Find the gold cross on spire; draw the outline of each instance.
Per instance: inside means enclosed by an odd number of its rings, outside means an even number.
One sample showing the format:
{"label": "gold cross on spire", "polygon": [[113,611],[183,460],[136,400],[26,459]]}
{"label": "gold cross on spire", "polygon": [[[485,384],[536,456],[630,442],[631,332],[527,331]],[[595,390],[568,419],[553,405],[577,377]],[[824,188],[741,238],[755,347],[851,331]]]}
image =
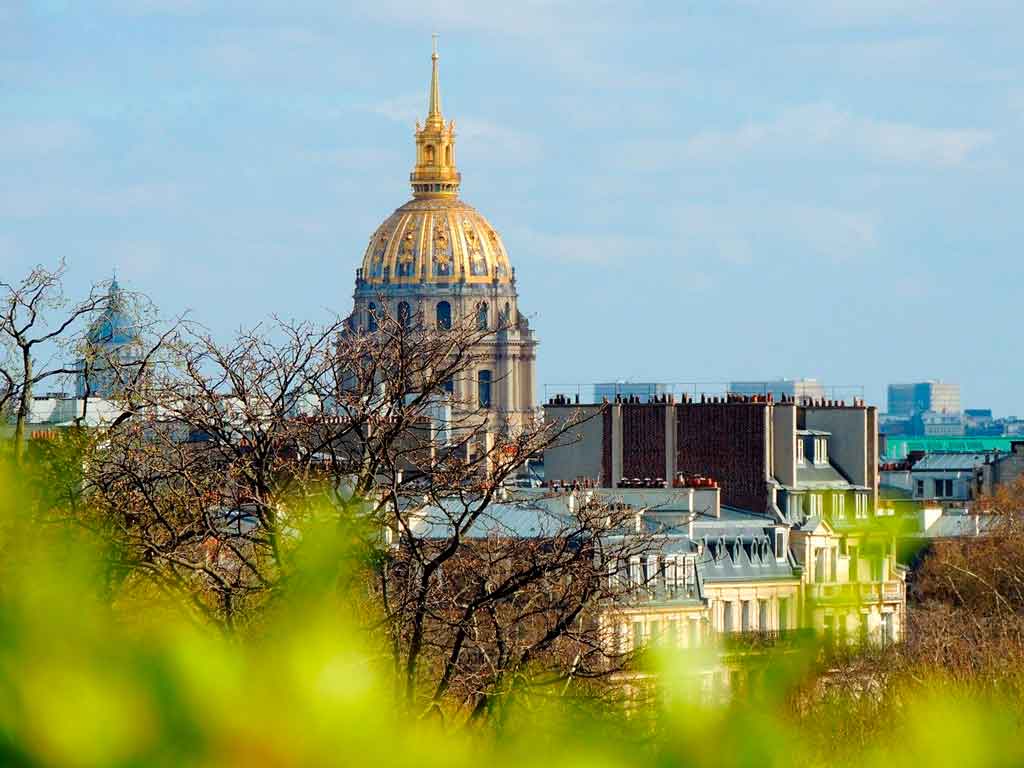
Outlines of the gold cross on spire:
{"label": "gold cross on spire", "polygon": [[439,36],[437,33],[432,33],[433,48],[432,59],[432,74],[427,121],[443,122],[441,107],[438,70],[438,62],[439,56],[437,50],[437,40]]}

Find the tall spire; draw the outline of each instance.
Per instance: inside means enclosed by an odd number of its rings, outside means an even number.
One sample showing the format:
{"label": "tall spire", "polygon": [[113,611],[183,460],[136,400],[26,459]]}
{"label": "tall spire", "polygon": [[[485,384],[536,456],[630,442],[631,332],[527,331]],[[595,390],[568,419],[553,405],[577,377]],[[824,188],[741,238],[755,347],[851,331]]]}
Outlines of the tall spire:
{"label": "tall spire", "polygon": [[438,34],[433,32],[432,39],[433,44],[432,59],[432,73],[429,100],[429,104],[427,120],[429,122],[435,121],[443,123],[443,118],[441,108],[441,104],[439,82],[439,57],[437,46]]}
{"label": "tall spire", "polygon": [[415,197],[453,197],[457,195],[460,181],[460,175],[455,165],[454,147],[455,139],[454,121],[446,123],[441,111],[437,41],[438,35],[433,34],[432,73],[427,117],[423,126],[417,121],[415,134],[416,148],[416,164],[410,176]]}

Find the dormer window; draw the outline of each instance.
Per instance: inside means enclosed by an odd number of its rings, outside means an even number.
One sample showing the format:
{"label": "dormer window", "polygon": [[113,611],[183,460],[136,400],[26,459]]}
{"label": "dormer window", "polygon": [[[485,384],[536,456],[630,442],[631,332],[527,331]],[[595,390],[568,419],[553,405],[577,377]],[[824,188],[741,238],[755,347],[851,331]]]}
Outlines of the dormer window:
{"label": "dormer window", "polygon": [[781,529],[775,529],[775,557],[780,560],[785,558],[786,554],[786,538],[785,531]]}
{"label": "dormer window", "polygon": [[814,465],[824,465],[828,464],[827,440],[823,437],[814,437]]}

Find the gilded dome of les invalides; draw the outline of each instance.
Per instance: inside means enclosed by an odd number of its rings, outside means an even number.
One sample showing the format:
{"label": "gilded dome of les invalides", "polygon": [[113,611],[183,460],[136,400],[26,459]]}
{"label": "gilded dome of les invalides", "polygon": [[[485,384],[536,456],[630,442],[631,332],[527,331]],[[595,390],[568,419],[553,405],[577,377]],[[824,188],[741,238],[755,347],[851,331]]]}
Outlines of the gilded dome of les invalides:
{"label": "gilded dome of les invalides", "polygon": [[370,240],[363,259],[361,274],[363,280],[372,285],[387,283],[427,283],[510,284],[512,277],[511,265],[500,237],[483,215],[458,198],[460,175],[455,166],[455,138],[454,121],[446,123],[441,113],[438,77],[438,55],[434,52],[428,115],[425,124],[416,126],[416,164],[410,176],[415,198],[399,208],[381,224]]}

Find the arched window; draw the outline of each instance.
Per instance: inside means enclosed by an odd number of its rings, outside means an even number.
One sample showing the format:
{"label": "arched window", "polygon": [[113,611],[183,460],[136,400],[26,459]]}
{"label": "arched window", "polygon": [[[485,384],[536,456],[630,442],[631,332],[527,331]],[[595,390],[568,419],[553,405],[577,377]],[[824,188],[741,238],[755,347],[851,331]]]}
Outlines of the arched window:
{"label": "arched window", "polygon": [[411,327],[412,321],[412,317],[411,308],[408,302],[403,301],[398,304],[398,310],[397,314],[399,323],[402,327],[407,329]]}
{"label": "arched window", "polygon": [[445,148],[445,161],[446,165],[451,165],[452,161],[451,146],[447,145]]}
{"label": "arched window", "polygon": [[432,164],[434,161],[435,155],[435,151],[433,145],[426,145],[425,150],[425,154],[426,162]]}
{"label": "arched window", "polygon": [[377,309],[375,303],[371,302],[368,306],[367,313],[367,327],[369,331],[373,332],[378,330],[378,324],[376,311]]}
{"label": "arched window", "polygon": [[477,308],[477,330],[488,330],[488,306],[486,302],[481,302]]}
{"label": "arched window", "polygon": [[454,395],[454,381],[453,377],[449,376],[444,382],[443,387],[445,392],[450,395]]}
{"label": "arched window", "polygon": [[452,324],[451,311],[451,306],[449,302],[445,301],[441,301],[436,306],[436,319],[438,328],[443,329],[450,329]]}
{"label": "arched window", "polygon": [[492,372],[489,370],[480,370],[478,376],[478,403],[480,408],[491,408],[491,403]]}

